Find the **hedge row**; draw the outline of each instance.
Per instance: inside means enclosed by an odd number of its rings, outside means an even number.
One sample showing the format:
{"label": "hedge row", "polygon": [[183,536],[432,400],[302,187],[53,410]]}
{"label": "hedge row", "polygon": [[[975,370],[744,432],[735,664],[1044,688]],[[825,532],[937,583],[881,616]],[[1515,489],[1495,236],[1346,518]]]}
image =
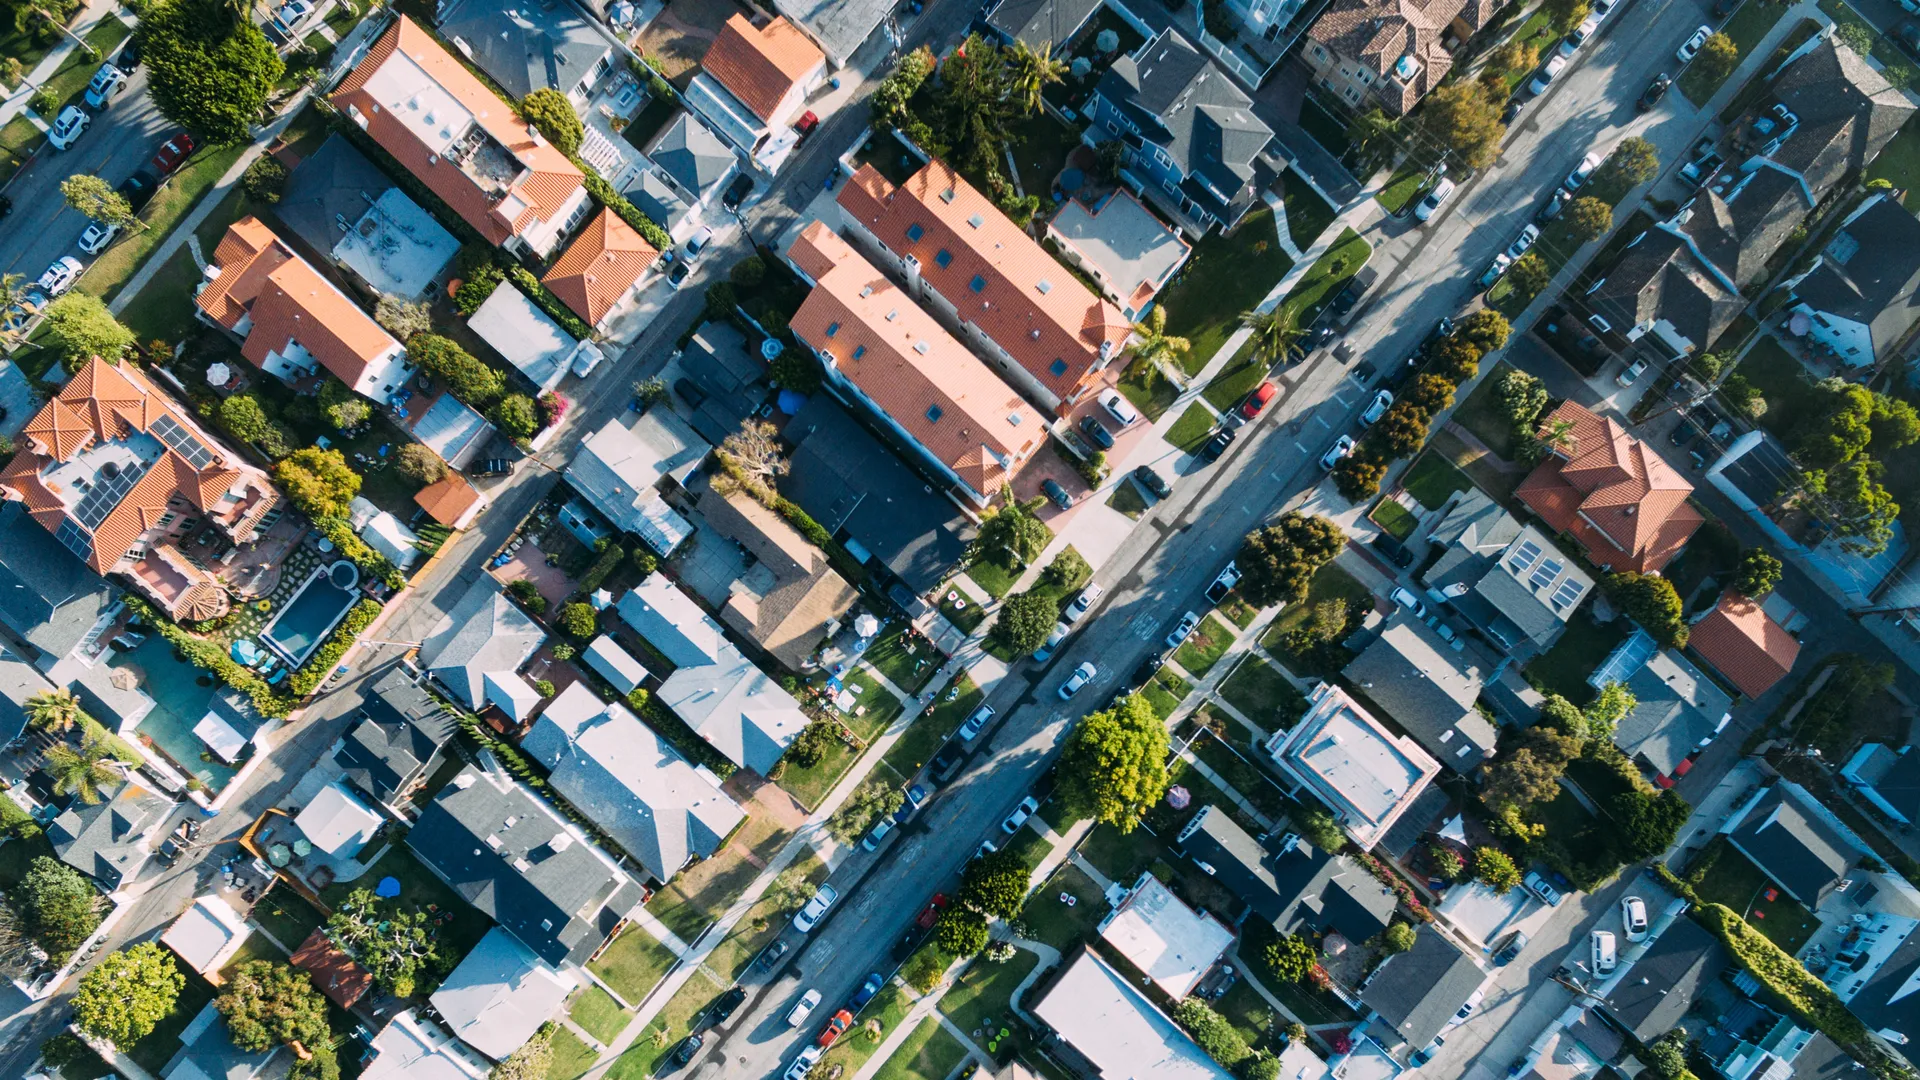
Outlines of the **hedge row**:
{"label": "hedge row", "polygon": [[123,598],[129,608],[193,663],[214,675],[227,685],[247,694],[254,708],[264,716],[282,718],[290,714],[299,701],[294,697],[279,693],[254,671],[232,660],[226,649],[216,643],[196,637],[176,624],[143,598],[128,592]]}
{"label": "hedge row", "polygon": [[594,198],[628,223],[650,244],[662,252],[670,250],[674,243],[667,231],[637,208],[608,182],[589,164],[575,156],[575,162],[581,169],[588,191]]}
{"label": "hedge row", "polygon": [[338,549],[341,554],[360,568],[394,589],[404,588],[408,582],[401,570],[383,555],[370,547],[352,530],[349,522],[341,518],[314,515],[311,520],[318,531]]}
{"label": "hedge row", "polygon": [[507,267],[506,272],[532,302],[577,340],[587,340],[593,338],[594,330],[567,306],[527,269],[516,262]]}
{"label": "hedge row", "polygon": [[1802,1018],[1846,1048],[1861,1043],[1868,1034],[1864,1023],[1847,1008],[1828,986],[1810,973],[1803,965],[1721,903],[1696,906],[1696,917],[1718,936],[1740,964]]}
{"label": "hedge row", "polygon": [[374,620],[382,609],[382,605],[370,599],[361,599],[346,615],[328,638],[288,680],[289,687],[297,697],[304,698],[315,690],[357,638]]}

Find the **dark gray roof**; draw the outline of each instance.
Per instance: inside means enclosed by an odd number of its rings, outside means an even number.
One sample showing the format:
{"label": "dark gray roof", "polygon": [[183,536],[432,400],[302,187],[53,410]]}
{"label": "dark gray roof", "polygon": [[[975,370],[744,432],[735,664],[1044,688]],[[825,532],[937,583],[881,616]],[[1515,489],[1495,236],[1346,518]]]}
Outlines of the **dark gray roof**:
{"label": "dark gray roof", "polygon": [[1819,313],[1868,325],[1874,354],[1862,362],[1889,358],[1896,344],[1920,316],[1920,261],[1913,254],[1920,249],[1920,219],[1886,195],[1877,195],[1851,217],[1830,240],[1815,268],[1793,285],[1793,296]]}
{"label": "dark gray roof", "polygon": [[1737,827],[1727,837],[1775,883],[1810,908],[1817,906],[1825,890],[1834,883],[1864,854],[1803,796],[1796,785],[1780,781],[1747,811]]}
{"label": "dark gray roof", "polygon": [[1614,1019],[1645,1043],[1672,1029],[1689,1009],[1696,994],[1727,969],[1731,958],[1713,934],[1690,918],[1681,917],[1670,924],[1633,965],[1606,1000],[1606,1007]]}
{"label": "dark gray roof", "polygon": [[737,160],[730,147],[690,113],[682,110],[661,133],[647,152],[647,156],[669,177],[696,200],[725,178]]}
{"label": "dark gray roof", "polygon": [[1452,807],[1453,801],[1446,788],[1439,784],[1429,784],[1424,786],[1411,805],[1392,825],[1376,846],[1398,859],[1404,859],[1439,822],[1440,817]]}
{"label": "dark gray roof", "polygon": [[291,173],[274,212],[294,234],[321,253],[331,252],[346,233],[341,220],[349,224],[359,221],[373,203],[394,186],[390,178],[339,134],[333,134],[314,152],[301,160]]}
{"label": "dark gray roof", "polygon": [[[1906,939],[1848,1003],[1849,1009],[1875,1031],[1892,1031],[1907,1036],[1909,1040],[1920,1033],[1920,933],[1914,933]],[[1916,1048],[1910,1040],[1903,1052]]]}
{"label": "dark gray roof", "polygon": [[1428,533],[1430,542],[1442,548],[1442,555],[1426,571],[1422,579],[1427,585],[1438,588],[1455,582],[1477,580],[1478,570],[1489,560],[1499,555],[1519,532],[1521,523],[1477,487],[1461,494],[1453,507]]}
{"label": "dark gray roof", "polygon": [[1681,227],[1693,240],[1700,254],[1738,285],[1746,286],[1764,275],[1767,262],[1815,205],[1800,177],[1764,161],[1740,177],[1725,199],[1710,190],[1697,197],[1689,207],[1690,217]]}
{"label": "dark gray roof", "polygon": [[468,708],[481,709],[486,699],[485,675],[514,673],[535,653],[546,636],[542,628],[506,596],[498,580],[483,572],[420,646],[420,662]]}
{"label": "dark gray roof", "polygon": [[685,217],[691,208],[687,199],[659,170],[643,168],[623,193],[630,201],[651,219],[671,232]]}
{"label": "dark gray roof", "polygon": [[294,1059],[290,1051],[276,1043],[259,1052],[246,1052],[236,1047],[215,1004],[209,1001],[178,1034],[180,1047],[158,1075],[164,1080],[266,1080],[286,1076]]}
{"label": "dark gray roof", "polygon": [[1744,308],[1745,298],[1728,287],[1692,253],[1683,237],[1658,226],[1634,241],[1608,271],[1602,283],[1587,295],[1588,306],[1621,329],[1657,319],[1666,321],[1702,351],[1711,345]]}
{"label": "dark gray roof", "polygon": [[[1873,763],[1863,770],[1863,779],[1882,800],[1904,813],[1909,821],[1920,820],[1920,755],[1907,746],[1890,746],[1883,744],[1871,744]],[[4,726],[0,724],[0,735],[4,735]]]}
{"label": "dark gray roof", "polygon": [[29,721],[24,702],[37,694],[53,691],[54,687],[34,666],[8,652],[0,650],[0,745],[4,745],[20,735]]}
{"label": "dark gray roof", "polygon": [[536,89],[549,88],[568,94],[589,75],[594,65],[613,50],[614,42],[570,3],[500,3],[493,0],[458,0],[439,17],[440,32],[517,101]]}
{"label": "dark gray roof", "polygon": [[1053,46],[1055,56],[1063,57],[1066,42],[1101,5],[1101,0],[1001,0],[986,18],[986,25],[1008,42],[1020,41],[1036,49],[1048,44]]}
{"label": "dark gray roof", "polygon": [[[1176,32],[1168,28],[1137,54],[1118,58],[1100,80],[1096,91],[1135,121],[1145,139],[1164,150],[1188,178],[1182,189],[1217,217],[1233,222],[1273,174],[1256,163],[1274,137],[1273,131],[1253,114],[1251,100],[1213,61]],[[1194,178],[1204,177],[1227,198],[1223,200]]]}
{"label": "dark gray roof", "polygon": [[1178,844],[1183,853],[1247,904],[1255,916],[1288,934],[1307,928],[1336,932],[1356,944],[1378,934],[1389,924],[1396,905],[1395,896],[1353,860],[1317,849],[1305,840],[1290,834],[1273,850],[1263,846],[1220,809],[1209,805],[1189,823]]}
{"label": "dark gray roof", "polygon": [[1616,725],[1614,743],[1630,757],[1640,757],[1659,774],[1669,777],[1703,739],[1712,734],[1717,723],[1731,710],[1731,698],[1683,657],[1672,651],[1658,651],[1624,682],[1636,700],[1636,708]]}
{"label": "dark gray roof", "polygon": [[47,835],[61,861],[94,878],[111,892],[123,879],[137,871],[150,854],[139,845],[172,809],[175,802],[137,776],[102,791],[102,802],[88,805],[77,798],[47,827]]}
{"label": "dark gray roof", "polygon": [[1436,632],[1402,608],[1389,617],[1376,638],[1351,661],[1342,674],[1442,764],[1465,775],[1493,751],[1496,741],[1494,729],[1474,707],[1481,687],[1481,672],[1464,658],[1469,654],[1453,651]]}
{"label": "dark gray roof", "polygon": [[1857,1063],[1828,1038],[1824,1033],[1816,1032],[1792,1062],[1791,1080],[1865,1080],[1873,1074]]}
{"label": "dark gray roof", "polygon": [[783,431],[795,446],[789,475],[780,483],[783,492],[832,534],[854,544],[880,561],[915,593],[923,593],[937,585],[961,558],[975,530],[972,522],[951,502],[864,428],[825,393],[816,393]]}
{"label": "dark gray roof", "polygon": [[1426,1047],[1485,979],[1485,971],[1444,934],[1429,925],[1419,925],[1412,950],[1388,957],[1370,976],[1360,995],[1362,1001],[1377,1012],[1411,1048]]}
{"label": "dark gray roof", "polygon": [[65,656],[80,644],[104,611],[118,601],[119,589],[86,566],[48,531],[27,516],[23,503],[8,499],[0,509],[0,622],[53,661]]}
{"label": "dark gray roof", "polygon": [[1878,155],[1916,109],[1912,102],[1862,59],[1831,36],[1787,68],[1773,83],[1773,95],[1799,118],[1797,126],[1768,157],[1804,176],[1817,201],[1846,175],[1861,170]]}
{"label": "dark gray roof", "polygon": [[408,846],[468,902],[506,929],[550,965],[583,964],[642,898],[641,887],[602,851],[581,839],[545,801],[501,773],[468,766],[433,799],[407,837]]}
{"label": "dark gray roof", "polygon": [[693,411],[693,428],[715,446],[739,430],[740,424],[762,404],[770,387],[764,378],[767,369],[742,332],[728,322],[710,321],[702,325],[683,350],[681,370],[707,397]]}
{"label": "dark gray roof", "polygon": [[351,783],[381,801],[389,801],[430,768],[444,746],[458,729],[457,717],[430,694],[413,683],[397,666],[378,679],[363,701],[359,720],[346,734],[335,757]]}
{"label": "dark gray roof", "polygon": [[1593,579],[1533,525],[1522,526],[1503,511],[1496,517],[1475,512],[1440,559],[1447,569],[1427,574],[1426,583],[1451,595],[1450,605],[1473,624],[1510,650],[1529,645],[1545,649],[1561,634],[1567,620],[1593,589]]}

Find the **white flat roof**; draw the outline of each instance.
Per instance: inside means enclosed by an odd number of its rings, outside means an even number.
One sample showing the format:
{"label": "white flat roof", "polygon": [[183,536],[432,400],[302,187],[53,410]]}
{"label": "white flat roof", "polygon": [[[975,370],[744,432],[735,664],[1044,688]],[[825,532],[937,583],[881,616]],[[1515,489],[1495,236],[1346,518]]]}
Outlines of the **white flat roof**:
{"label": "white flat roof", "polygon": [[175,920],[161,936],[161,940],[195,971],[202,974],[215,970],[234,952],[250,932],[246,921],[217,895],[204,895],[196,898],[193,904]]}
{"label": "white flat roof", "polygon": [[373,835],[384,819],[336,780],[326,786],[312,799],[295,819],[294,825],[316,848],[335,856],[358,851]]}
{"label": "white flat roof", "polygon": [[1440,765],[1412,740],[1394,735],[1337,687],[1322,682],[1310,696],[1312,707],[1288,734],[1275,755],[1284,768],[1295,774],[1344,819],[1347,828],[1363,846],[1370,846],[1383,834],[1437,773]]}
{"label": "white flat roof", "polygon": [[333,255],[380,291],[412,298],[427,290],[434,277],[458,252],[459,241],[396,186],[388,188],[333,248]]}
{"label": "white flat roof", "polygon": [[1091,952],[1085,952],[1063,973],[1032,1012],[1099,1069],[1106,1080],[1230,1080],[1230,1075],[1125,979]]}
{"label": "white flat roof", "polygon": [[622,694],[627,694],[639,686],[648,673],[644,665],[621,647],[612,637],[603,634],[592,641],[583,654],[587,664],[604,677]]}
{"label": "white flat roof", "polygon": [[469,328],[543,390],[553,390],[570,369],[579,341],[570,335],[510,282],[502,282],[469,319]]}
{"label": "white flat roof", "polygon": [[1050,230],[1103,273],[1117,293],[1121,306],[1136,310],[1152,299],[1167,283],[1191,250],[1179,234],[1125,190],[1117,189],[1094,211],[1075,199],[1070,199],[1049,225]]}
{"label": "white flat roof", "polygon": [[1150,873],[1144,873],[1131,894],[1104,920],[1099,933],[1125,958],[1175,1000],[1182,999],[1233,943],[1234,933],[1218,921],[1189,907]]}

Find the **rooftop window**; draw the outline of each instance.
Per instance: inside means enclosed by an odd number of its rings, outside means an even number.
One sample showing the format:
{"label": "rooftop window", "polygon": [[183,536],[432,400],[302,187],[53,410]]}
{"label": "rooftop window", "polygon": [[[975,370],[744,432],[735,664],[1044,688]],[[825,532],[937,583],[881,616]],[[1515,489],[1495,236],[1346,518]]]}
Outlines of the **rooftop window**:
{"label": "rooftop window", "polygon": [[832,322],[827,326],[825,333],[830,338],[836,335],[840,327],[839,322]]}
{"label": "rooftop window", "polygon": [[924,236],[924,229],[919,223],[909,224],[905,234],[910,241],[917,242]]}
{"label": "rooftop window", "polygon": [[1068,364],[1062,359],[1055,359],[1049,367],[1049,371],[1055,376],[1062,376],[1068,371]]}
{"label": "rooftop window", "polygon": [[942,268],[946,268],[951,264],[953,256],[947,249],[942,249],[937,252],[935,259],[937,265]]}
{"label": "rooftop window", "polygon": [[972,278],[969,287],[971,291],[978,293],[983,292],[986,283],[983,276],[977,275]]}
{"label": "rooftop window", "polygon": [[937,405],[930,405],[926,412],[926,418],[931,422],[938,422],[941,418],[943,414],[943,410]]}

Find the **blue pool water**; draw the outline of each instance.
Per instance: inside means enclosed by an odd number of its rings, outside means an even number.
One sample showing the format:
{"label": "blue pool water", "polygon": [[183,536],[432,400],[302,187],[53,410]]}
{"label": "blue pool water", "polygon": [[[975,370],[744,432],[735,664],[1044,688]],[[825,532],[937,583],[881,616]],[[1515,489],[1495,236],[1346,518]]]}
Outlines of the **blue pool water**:
{"label": "blue pool water", "polygon": [[262,632],[261,639],[296,667],[303,663],[356,602],[357,568],[345,560],[339,560],[315,571]]}
{"label": "blue pool water", "polygon": [[192,729],[206,714],[218,685],[199,685],[206,672],[191,663],[175,659],[171,645],[157,633],[150,633],[147,640],[131,652],[116,654],[112,666],[134,669],[141,677],[141,689],[156,701],[155,708],[138,723],[137,732],[148,737],[166,757],[199,779],[211,792],[219,792],[237,771],[211,755],[210,762],[200,757],[207,749]]}

